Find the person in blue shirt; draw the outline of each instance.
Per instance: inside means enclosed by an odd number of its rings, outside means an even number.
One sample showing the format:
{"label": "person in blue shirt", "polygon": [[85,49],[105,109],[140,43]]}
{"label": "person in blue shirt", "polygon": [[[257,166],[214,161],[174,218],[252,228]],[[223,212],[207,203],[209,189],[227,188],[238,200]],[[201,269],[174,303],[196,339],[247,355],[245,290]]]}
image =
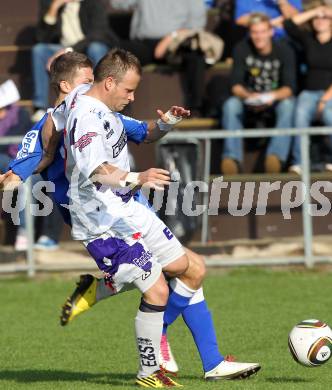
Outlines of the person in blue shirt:
{"label": "person in blue shirt", "polygon": [[[49,156],[43,152],[43,142],[42,135],[46,128],[54,125],[50,114],[51,108],[48,113],[27,132],[23,139],[16,156],[8,165],[9,170],[1,177],[2,186],[17,186],[20,182],[24,181],[35,173],[40,173],[43,179],[51,181],[55,184],[56,191],[53,195],[54,200],[58,205],[66,223],[69,223],[68,210],[66,210],[60,205],[68,202],[66,194],[66,186],[68,187],[64,174],[63,161],[63,143],[60,142],[56,149],[54,156]],[[76,85],[93,82],[93,67],[92,63],[85,55],[75,52],[71,52],[63,55],[53,62],[50,73],[51,77],[51,83],[58,96],[56,104],[60,103],[63,99]],[[51,161],[52,165],[48,166]]]}
{"label": "person in blue shirt", "polygon": [[274,28],[274,38],[279,39],[285,37],[286,33],[283,27],[283,21],[288,18],[290,18],[302,10],[302,0],[236,0],[235,5],[235,14],[234,16],[236,24],[240,26],[247,27],[250,19],[250,15],[257,12],[266,14],[269,17]]}

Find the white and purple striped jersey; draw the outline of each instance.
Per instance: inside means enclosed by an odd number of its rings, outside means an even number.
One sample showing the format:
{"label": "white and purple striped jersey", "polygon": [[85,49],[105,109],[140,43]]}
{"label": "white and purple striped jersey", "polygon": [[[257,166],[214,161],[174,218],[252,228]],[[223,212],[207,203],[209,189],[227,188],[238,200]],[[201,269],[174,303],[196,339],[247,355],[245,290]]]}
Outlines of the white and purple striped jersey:
{"label": "white and purple striped jersey", "polygon": [[[24,181],[33,174],[43,157],[42,130],[48,114],[44,114],[46,115],[30,129],[25,136],[20,144],[16,158],[11,161],[8,167]],[[64,164],[64,155],[63,138],[62,136],[56,151],[54,160],[50,166],[40,173],[45,181],[52,181],[55,185],[55,191],[51,196],[59,208],[64,219],[67,224],[71,225],[71,220],[68,208],[69,200],[67,195],[69,184],[65,175]],[[116,113],[117,116],[123,124],[128,140],[137,143],[143,142],[147,133],[147,123]],[[147,200],[139,190],[134,196],[135,200],[149,207],[150,207]]]}
{"label": "white and purple striped jersey", "polygon": [[63,104],[54,110],[52,116],[57,128],[65,126],[64,135],[64,143],[66,152],[65,171],[69,184],[70,209],[72,224],[72,237],[77,240],[88,240],[99,236],[110,229],[114,223],[133,214],[135,210],[135,203],[129,188],[116,188],[109,186],[100,186],[90,177],[96,169],[105,162],[124,171],[130,171],[127,143],[127,135],[122,122],[117,113],[111,111],[104,103],[97,99],[83,94],[87,87],[81,86],[68,95]]}

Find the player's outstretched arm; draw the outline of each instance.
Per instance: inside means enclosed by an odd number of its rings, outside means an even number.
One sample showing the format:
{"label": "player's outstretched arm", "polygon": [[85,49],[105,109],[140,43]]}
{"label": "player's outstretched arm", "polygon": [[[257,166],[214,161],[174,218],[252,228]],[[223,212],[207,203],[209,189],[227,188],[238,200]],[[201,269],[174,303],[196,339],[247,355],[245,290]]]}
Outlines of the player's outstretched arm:
{"label": "player's outstretched arm", "polygon": [[174,126],[181,121],[181,120],[190,116],[190,111],[180,106],[173,106],[165,113],[159,109],[157,111],[159,118],[157,121],[148,122],[148,133],[146,138],[144,142],[149,143],[154,142],[165,136],[169,131],[173,130]]}
{"label": "player's outstretched arm", "polygon": [[168,171],[160,168],[151,168],[142,172],[128,172],[120,169],[107,163],[104,163],[96,168],[90,178],[90,180],[96,183],[109,186],[116,188],[123,187],[128,187],[135,188],[141,186],[147,186],[148,188],[161,189],[165,186],[169,185],[170,181],[170,176]]}

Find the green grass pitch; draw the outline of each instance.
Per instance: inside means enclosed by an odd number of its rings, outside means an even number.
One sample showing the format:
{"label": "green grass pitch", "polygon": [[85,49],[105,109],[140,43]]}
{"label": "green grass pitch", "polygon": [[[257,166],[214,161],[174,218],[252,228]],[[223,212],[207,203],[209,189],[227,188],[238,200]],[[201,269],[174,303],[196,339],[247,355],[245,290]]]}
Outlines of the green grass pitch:
{"label": "green grass pitch", "polygon": [[[74,286],[74,280],[65,280],[60,276],[50,276],[47,280],[6,279],[0,280],[0,389],[74,389],[135,389],[134,381],[137,365],[133,326],[139,295],[135,292],[126,293],[102,302],[64,328],[60,327],[58,319],[61,305]],[[263,369],[254,377],[245,381],[228,381],[209,383],[203,382],[200,361],[190,334],[180,318],[169,330],[169,337],[180,368],[178,381],[189,389],[288,389],[327,389],[332,387],[332,361],[319,368],[305,368],[295,363],[288,352],[287,336],[293,325],[303,319],[316,318],[332,324],[332,273],[325,271],[295,271],[287,270],[277,271],[258,269],[240,269],[224,273],[210,271],[205,284],[205,295],[212,310],[222,353],[235,355],[239,361],[259,361]]]}

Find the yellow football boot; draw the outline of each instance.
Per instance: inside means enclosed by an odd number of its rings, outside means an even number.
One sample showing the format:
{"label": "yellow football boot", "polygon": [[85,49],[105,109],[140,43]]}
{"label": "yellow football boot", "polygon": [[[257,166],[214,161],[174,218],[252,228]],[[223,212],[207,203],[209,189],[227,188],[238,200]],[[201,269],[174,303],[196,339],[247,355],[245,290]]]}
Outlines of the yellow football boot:
{"label": "yellow football boot", "polygon": [[81,276],[76,288],[72,295],[68,297],[65,303],[62,308],[60,319],[60,325],[65,326],[77,316],[91,308],[96,302],[96,298],[97,280],[93,275],[87,274]]}
{"label": "yellow football boot", "polygon": [[172,379],[167,376],[164,370],[159,370],[147,377],[141,378],[137,377],[135,383],[140,386],[142,387],[153,388],[157,388],[178,387],[183,387],[183,386],[179,384]]}

